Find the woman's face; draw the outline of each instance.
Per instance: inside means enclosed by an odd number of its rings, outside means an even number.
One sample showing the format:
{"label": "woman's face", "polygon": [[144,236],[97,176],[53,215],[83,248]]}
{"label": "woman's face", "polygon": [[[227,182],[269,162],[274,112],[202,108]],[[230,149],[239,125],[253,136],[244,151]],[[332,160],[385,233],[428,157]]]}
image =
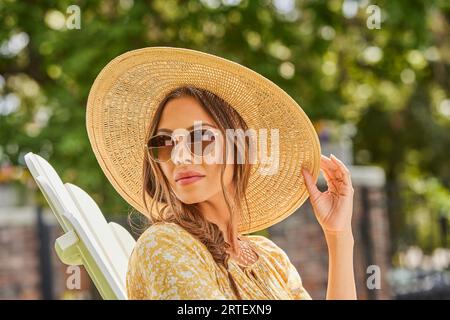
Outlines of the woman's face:
{"label": "woman's face", "polygon": [[[220,132],[215,122],[203,109],[194,97],[183,97],[170,100],[164,107],[157,129],[157,133],[162,133],[171,134],[176,138],[177,143],[170,160],[159,164],[172,189],[180,201],[187,204],[199,203],[207,200],[223,191],[222,190],[220,181],[221,167],[224,164],[208,162],[203,158],[190,152],[185,143],[186,137],[178,134],[185,132],[183,130],[191,131],[194,125],[201,121],[201,129],[212,128],[216,132]],[[233,171],[233,164],[227,164],[224,176],[224,184],[226,188],[231,186]],[[197,175],[202,177],[178,179],[183,173],[193,176]],[[216,144],[224,142],[220,139],[216,139]],[[214,154],[220,157],[219,153]]]}

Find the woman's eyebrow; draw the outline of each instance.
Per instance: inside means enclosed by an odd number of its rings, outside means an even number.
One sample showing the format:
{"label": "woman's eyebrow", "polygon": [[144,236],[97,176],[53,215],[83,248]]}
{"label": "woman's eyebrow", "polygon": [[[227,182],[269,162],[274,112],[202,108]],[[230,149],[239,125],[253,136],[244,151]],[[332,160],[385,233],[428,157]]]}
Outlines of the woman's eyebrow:
{"label": "woman's eyebrow", "polygon": [[[157,133],[164,133],[162,132],[171,133],[172,131],[172,130],[165,128],[161,128],[157,130]],[[202,127],[207,126],[215,128],[217,128],[216,126],[208,123],[202,123]],[[184,128],[188,131],[192,130],[195,126],[194,124],[193,126],[191,126],[187,128]]]}

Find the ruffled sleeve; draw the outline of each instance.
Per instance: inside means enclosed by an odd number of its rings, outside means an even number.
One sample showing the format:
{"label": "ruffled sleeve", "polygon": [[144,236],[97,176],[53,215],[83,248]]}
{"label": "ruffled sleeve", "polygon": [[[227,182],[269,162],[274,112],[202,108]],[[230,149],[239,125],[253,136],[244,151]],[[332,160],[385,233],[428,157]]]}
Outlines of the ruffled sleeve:
{"label": "ruffled sleeve", "polygon": [[128,298],[133,299],[170,300],[182,300],[225,299],[214,276],[214,272],[204,253],[205,248],[201,247],[187,232],[172,224],[155,224],[148,228],[139,238],[134,248],[129,262],[126,282]]}
{"label": "ruffled sleeve", "polygon": [[289,261],[288,260],[286,269],[287,271],[287,279],[288,287],[295,300],[312,300],[312,298],[303,286],[301,277],[300,276],[294,265]]}

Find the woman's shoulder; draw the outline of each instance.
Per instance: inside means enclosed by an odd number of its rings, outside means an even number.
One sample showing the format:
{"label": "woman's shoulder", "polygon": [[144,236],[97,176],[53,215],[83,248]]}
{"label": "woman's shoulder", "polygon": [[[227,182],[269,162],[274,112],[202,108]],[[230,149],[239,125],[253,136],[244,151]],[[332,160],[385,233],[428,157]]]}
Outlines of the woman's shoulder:
{"label": "woman's shoulder", "polygon": [[198,288],[191,285],[192,280],[200,281],[201,277],[205,277],[213,271],[207,252],[202,249],[203,244],[182,227],[174,223],[157,223],[147,228],[140,236],[135,245],[129,261],[127,275],[127,284],[128,296],[149,299],[166,299],[170,298],[185,299],[202,295],[198,292],[190,291]]}
{"label": "woman's shoulder", "polygon": [[153,246],[171,246],[175,244],[179,244],[176,247],[192,245],[196,242],[193,236],[186,230],[179,225],[173,222],[157,222],[148,227],[139,237],[136,242],[136,246],[141,246],[146,243],[147,248]]}
{"label": "woman's shoulder", "polygon": [[285,281],[294,287],[301,287],[301,279],[299,274],[297,270],[291,261],[288,255],[284,249],[283,249],[272,240],[264,236],[260,235],[251,235],[247,238],[251,241],[257,246],[259,250],[264,252],[267,260],[279,273]]}
{"label": "woman's shoulder", "polygon": [[258,247],[258,249],[264,252],[269,256],[276,259],[289,260],[289,259],[285,251],[271,239],[265,236],[261,235],[247,235],[246,238]]}
{"label": "woman's shoulder", "polygon": [[273,250],[280,249],[280,248],[274,241],[267,237],[262,235],[246,235],[245,238],[246,238],[259,246],[269,250]]}
{"label": "woman's shoulder", "polygon": [[137,240],[133,250],[133,254],[139,256],[153,257],[163,253],[176,255],[177,257],[184,256],[202,256],[204,245],[186,230],[178,224],[171,222],[159,222],[151,225],[141,234]]}
{"label": "woman's shoulder", "polygon": [[138,239],[138,241],[142,239],[145,239],[149,237],[162,236],[166,237],[170,237],[184,235],[186,231],[180,226],[177,224],[173,222],[158,222],[151,225],[142,233]]}

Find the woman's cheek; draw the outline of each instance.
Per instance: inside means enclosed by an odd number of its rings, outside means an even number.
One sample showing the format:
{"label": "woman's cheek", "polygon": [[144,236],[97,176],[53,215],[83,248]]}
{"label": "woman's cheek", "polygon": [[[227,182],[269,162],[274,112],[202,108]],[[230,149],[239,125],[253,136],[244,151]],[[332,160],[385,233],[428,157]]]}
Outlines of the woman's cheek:
{"label": "woman's cheek", "polygon": [[220,186],[220,169],[215,167],[218,167],[214,165],[209,165],[206,167],[204,167],[206,176],[205,182],[204,186],[207,192],[210,191],[207,189],[216,190],[217,188],[216,184]]}

